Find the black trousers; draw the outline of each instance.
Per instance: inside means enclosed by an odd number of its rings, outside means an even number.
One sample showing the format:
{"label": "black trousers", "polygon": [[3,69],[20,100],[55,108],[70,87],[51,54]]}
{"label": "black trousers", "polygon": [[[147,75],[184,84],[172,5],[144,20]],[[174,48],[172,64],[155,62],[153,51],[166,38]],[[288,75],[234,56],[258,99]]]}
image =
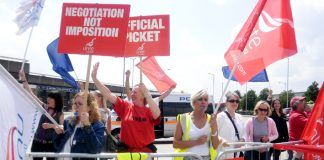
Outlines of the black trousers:
{"label": "black trousers", "polygon": [[[54,147],[53,143],[47,143],[45,144],[35,140],[33,140],[31,150],[31,152],[54,152],[56,151]],[[40,157],[36,157],[32,159],[36,160],[41,160],[44,158]],[[47,160],[55,160],[55,158],[47,158]]]}
{"label": "black trousers", "polygon": [[269,160],[271,157],[273,153],[273,160],[279,160],[281,152],[281,150],[276,150],[272,148],[270,148],[269,153]]}
{"label": "black trousers", "polygon": [[262,152],[256,151],[252,150],[254,151],[245,151],[244,158],[244,160],[269,160],[269,156],[267,150],[266,152]]}

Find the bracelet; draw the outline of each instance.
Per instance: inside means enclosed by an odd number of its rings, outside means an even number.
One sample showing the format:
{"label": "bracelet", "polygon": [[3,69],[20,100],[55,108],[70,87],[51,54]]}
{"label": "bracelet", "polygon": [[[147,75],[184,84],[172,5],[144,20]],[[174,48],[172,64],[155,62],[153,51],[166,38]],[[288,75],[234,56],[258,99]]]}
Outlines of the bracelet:
{"label": "bracelet", "polygon": [[25,80],[18,80],[19,83],[23,83],[27,81]]}
{"label": "bracelet", "polygon": [[218,133],[217,130],[215,133],[210,136],[215,137],[219,134]]}

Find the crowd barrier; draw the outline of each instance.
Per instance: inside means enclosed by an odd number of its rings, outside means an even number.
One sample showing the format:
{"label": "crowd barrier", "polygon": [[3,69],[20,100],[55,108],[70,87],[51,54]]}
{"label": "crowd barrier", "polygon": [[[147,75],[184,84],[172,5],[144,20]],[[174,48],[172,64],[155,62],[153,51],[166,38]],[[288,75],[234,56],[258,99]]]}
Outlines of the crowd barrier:
{"label": "crowd barrier", "polygon": [[[75,153],[59,153],[33,152],[27,152],[25,156],[25,160],[32,160],[33,157],[44,157],[49,158],[53,157],[58,158],[76,158],[74,157],[83,158],[108,158],[117,159],[118,153],[105,153],[95,154]],[[203,160],[201,156],[198,155],[193,153],[184,152],[182,153],[147,153],[147,157],[146,159],[156,158],[163,157],[193,157],[197,159],[198,160]],[[131,153],[135,155],[138,154],[140,153]]]}

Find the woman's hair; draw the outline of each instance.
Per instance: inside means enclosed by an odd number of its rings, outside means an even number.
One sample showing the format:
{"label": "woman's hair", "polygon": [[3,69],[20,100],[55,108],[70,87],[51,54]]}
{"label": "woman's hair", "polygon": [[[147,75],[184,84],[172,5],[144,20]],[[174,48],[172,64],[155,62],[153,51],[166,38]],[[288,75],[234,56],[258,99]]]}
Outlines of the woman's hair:
{"label": "woman's hair", "polygon": [[[93,123],[100,120],[100,115],[98,105],[96,101],[96,100],[92,94],[88,94],[87,99],[87,105],[89,108],[90,109],[88,113],[89,113],[89,120],[92,124]],[[75,103],[75,99],[79,96],[83,97],[84,96],[84,92],[80,92],[76,94],[73,99],[73,109],[75,108],[74,103]]]}
{"label": "woman's hair", "polygon": [[195,101],[196,101],[205,96],[207,96],[209,99],[209,95],[207,91],[205,90],[199,90],[199,91],[192,95],[191,96],[191,105],[194,109],[194,105],[193,107]]}
{"label": "woman's hair", "polygon": [[254,115],[257,115],[259,111],[260,106],[263,105],[267,106],[268,112],[267,111],[267,116],[270,116],[271,115],[271,111],[270,106],[266,101],[261,100],[257,102],[254,108]]}
{"label": "woman's hair", "polygon": [[[271,103],[271,107],[274,112],[275,110],[274,105],[275,101],[278,101],[280,104],[279,112],[280,114],[284,114],[283,111],[283,107],[282,109],[281,103],[279,99],[274,99]],[[275,111],[274,113],[276,113]]]}
{"label": "woman's hair", "polygon": [[[95,90],[97,91],[92,91],[91,93],[96,95],[97,96],[101,98],[101,102],[96,102],[98,103],[98,107],[105,107],[103,108],[107,107],[106,103],[106,99],[105,98],[101,93],[99,90]],[[102,104],[102,106],[99,106],[99,104]]]}
{"label": "woman's hair", "polygon": [[63,111],[63,99],[62,95],[58,92],[50,92],[47,97],[50,98],[54,99],[55,103],[55,106],[54,111],[58,113],[62,113]]}
{"label": "woman's hair", "polygon": [[226,102],[231,99],[232,96],[236,97],[239,101],[240,99],[240,98],[236,92],[229,92],[231,91],[227,92],[225,96],[226,98]]}

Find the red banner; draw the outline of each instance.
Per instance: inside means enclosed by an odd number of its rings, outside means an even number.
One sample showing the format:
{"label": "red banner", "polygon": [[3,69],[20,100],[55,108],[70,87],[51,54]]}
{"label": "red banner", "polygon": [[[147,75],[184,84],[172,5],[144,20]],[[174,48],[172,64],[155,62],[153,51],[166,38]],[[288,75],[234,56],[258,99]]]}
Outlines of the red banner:
{"label": "red banner", "polygon": [[146,76],[153,84],[161,94],[163,93],[172,87],[176,86],[176,83],[170,78],[169,78],[161,68],[154,57],[147,57],[147,58],[143,60],[141,66],[139,62],[136,66],[141,69]]}
{"label": "red banner", "polygon": [[[295,54],[297,50],[292,14],[289,0],[272,1],[260,0],[252,12],[232,44],[225,54],[225,58],[231,71],[240,56],[240,60],[236,70],[234,71],[234,75],[241,84],[244,84],[268,66],[276,61]],[[256,23],[253,27],[253,25],[256,20]]]}
{"label": "red banner", "polygon": [[140,56],[138,55],[149,56],[170,56],[170,38],[169,19],[169,15],[156,15],[154,16],[146,16],[130,17],[128,27],[127,40],[125,48],[125,57]]}
{"label": "red banner", "polygon": [[58,53],[90,54],[96,55],[111,56],[123,56],[127,33],[127,27],[130,9],[130,5],[108,4],[93,4],[71,3],[64,3],[62,11],[60,35],[58,49]]}

